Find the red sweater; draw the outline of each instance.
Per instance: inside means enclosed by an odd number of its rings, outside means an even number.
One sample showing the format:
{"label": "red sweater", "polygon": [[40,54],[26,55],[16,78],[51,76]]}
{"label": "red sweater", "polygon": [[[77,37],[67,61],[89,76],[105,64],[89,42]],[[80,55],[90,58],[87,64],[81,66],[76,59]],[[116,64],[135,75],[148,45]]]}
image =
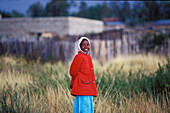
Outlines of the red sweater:
{"label": "red sweater", "polygon": [[91,58],[91,56],[85,54],[80,51],[79,52],[75,57],[73,60],[73,61],[70,68],[70,74],[72,78],[71,80],[71,84],[72,88],[71,93],[73,95],[87,95],[98,96],[97,91],[96,81],[95,78],[93,64]]}

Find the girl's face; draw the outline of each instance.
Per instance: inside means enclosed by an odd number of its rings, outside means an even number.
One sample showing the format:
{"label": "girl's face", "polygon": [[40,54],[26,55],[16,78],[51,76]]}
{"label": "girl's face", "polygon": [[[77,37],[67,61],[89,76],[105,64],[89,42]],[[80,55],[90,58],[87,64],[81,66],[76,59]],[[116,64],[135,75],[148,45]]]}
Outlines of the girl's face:
{"label": "girl's face", "polygon": [[87,53],[90,49],[90,45],[88,41],[87,40],[83,40],[80,45],[80,47],[82,50],[83,51]]}

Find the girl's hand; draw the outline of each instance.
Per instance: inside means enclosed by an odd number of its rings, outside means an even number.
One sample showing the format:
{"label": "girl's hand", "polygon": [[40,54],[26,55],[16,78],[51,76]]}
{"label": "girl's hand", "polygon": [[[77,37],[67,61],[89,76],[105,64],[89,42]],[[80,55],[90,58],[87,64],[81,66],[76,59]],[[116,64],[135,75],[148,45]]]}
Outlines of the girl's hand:
{"label": "girl's hand", "polygon": [[70,89],[72,89],[72,85],[70,85]]}

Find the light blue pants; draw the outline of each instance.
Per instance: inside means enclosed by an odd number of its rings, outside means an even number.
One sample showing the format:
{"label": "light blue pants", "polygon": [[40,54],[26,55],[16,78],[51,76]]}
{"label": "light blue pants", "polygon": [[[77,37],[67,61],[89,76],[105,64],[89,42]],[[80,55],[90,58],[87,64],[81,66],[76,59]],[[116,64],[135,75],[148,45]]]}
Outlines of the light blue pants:
{"label": "light blue pants", "polygon": [[79,95],[75,96],[73,111],[73,113],[94,113],[93,106],[93,96],[80,96]]}

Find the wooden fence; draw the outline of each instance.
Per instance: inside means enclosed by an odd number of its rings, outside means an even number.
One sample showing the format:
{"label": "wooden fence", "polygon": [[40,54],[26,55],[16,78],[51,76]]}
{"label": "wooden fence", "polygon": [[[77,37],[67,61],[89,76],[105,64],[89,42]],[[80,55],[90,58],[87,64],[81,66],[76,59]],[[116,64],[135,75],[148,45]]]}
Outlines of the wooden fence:
{"label": "wooden fence", "polygon": [[[55,37],[51,39],[49,38],[45,38],[39,37],[41,38],[34,37],[30,37],[10,38],[2,38],[0,41],[0,55],[14,55],[18,56],[22,55],[26,57],[28,60],[32,59],[36,59],[40,57],[42,61],[55,60],[59,61],[59,60],[63,61],[67,61],[72,60],[72,59],[77,52],[78,50],[78,39],[82,36],[64,36],[62,37]],[[140,43],[138,37],[138,33],[137,33],[133,31],[124,31],[123,29],[119,30],[115,30],[105,31],[102,33],[83,35],[88,37],[91,41],[91,57],[103,62],[107,61],[117,56],[121,55],[126,56],[130,54],[136,54],[146,50],[141,49],[140,47]],[[166,55],[169,54],[168,48],[170,49],[170,40],[166,40],[168,41],[168,46],[164,47],[163,53]]]}

